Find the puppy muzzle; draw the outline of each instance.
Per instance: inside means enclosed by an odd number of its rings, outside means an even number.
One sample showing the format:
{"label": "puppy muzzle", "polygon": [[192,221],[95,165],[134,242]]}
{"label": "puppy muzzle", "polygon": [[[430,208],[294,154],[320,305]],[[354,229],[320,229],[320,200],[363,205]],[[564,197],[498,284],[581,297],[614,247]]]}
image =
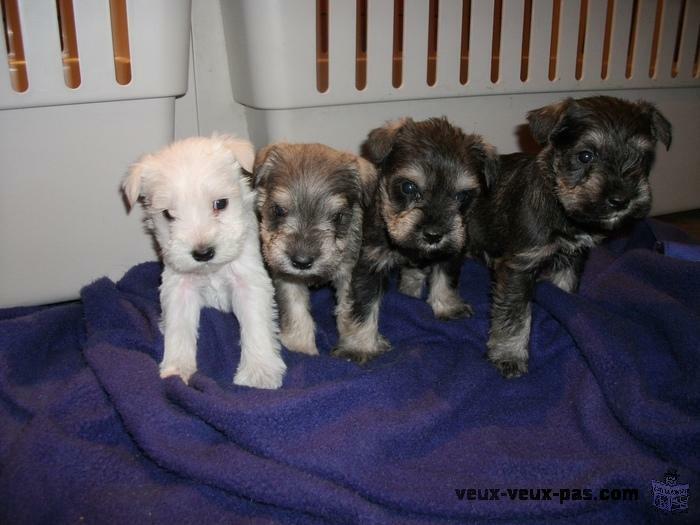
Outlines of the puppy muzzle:
{"label": "puppy muzzle", "polygon": [[289,260],[291,264],[295,269],[300,270],[307,270],[311,269],[314,263],[315,259],[313,256],[303,253],[295,253],[289,255]]}
{"label": "puppy muzzle", "polygon": [[423,241],[431,246],[437,246],[441,242],[445,235],[445,233],[443,229],[432,227],[423,229]]}
{"label": "puppy muzzle", "polygon": [[198,262],[207,262],[214,258],[216,252],[213,247],[202,247],[204,248],[199,248],[192,251],[191,254],[194,260]]}

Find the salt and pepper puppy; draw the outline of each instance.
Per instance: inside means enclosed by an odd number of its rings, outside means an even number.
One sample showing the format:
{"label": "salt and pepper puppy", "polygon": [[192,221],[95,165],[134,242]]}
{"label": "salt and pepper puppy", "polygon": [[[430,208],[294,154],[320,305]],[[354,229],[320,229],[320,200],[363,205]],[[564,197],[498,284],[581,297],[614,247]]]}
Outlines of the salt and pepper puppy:
{"label": "salt and pepper puppy", "polygon": [[[315,339],[315,325],[310,312],[309,287],[331,283],[335,287],[339,305],[344,304],[351,273],[359,254],[362,237],[363,207],[369,202],[376,186],[376,171],[369,162],[352,154],[339,151],[320,144],[294,144],[280,143],[268,146],[259,152],[256,160],[254,174],[263,255],[273,279],[280,316],[282,342],[288,349],[311,355],[318,355]],[[339,323],[344,311],[339,309]]]}
{"label": "salt and pepper puppy", "polygon": [[258,226],[254,210],[255,195],[240,169],[252,170],[254,155],[252,145],[248,142],[224,136],[214,136],[210,138],[196,137],[183,140],[143,157],[133,165],[123,183],[123,191],[132,207],[138,199],[142,201],[147,227],[157,241],[164,266],[160,294],[162,311],[161,328],[164,334],[164,355],[160,367],[161,377],[179,375],[186,383],[197,368],[196,357],[200,309],[207,306],[234,313],[240,325],[241,337],[241,359],[234,377],[234,384],[273,389],[281,386],[286,368],[281,358],[272,283],[264,267],[259,245]]}
{"label": "salt and pepper puppy", "polygon": [[376,166],[379,176],[378,188],[365,213],[361,254],[353,271],[347,302],[340,305],[339,328],[340,338],[333,355],[363,362],[389,349],[389,344],[378,332],[379,305],[390,269],[401,268],[400,292],[420,298],[425,280],[429,279],[428,302],[439,319],[452,319],[471,316],[472,308],[461,299],[458,290],[458,280],[468,243],[466,228],[472,209],[496,168],[496,152],[476,135],[467,135],[444,118],[434,118],[417,122],[408,118],[372,130],[362,146],[362,154]]}
{"label": "salt and pepper puppy", "polygon": [[531,321],[531,299],[537,279],[547,279],[565,291],[575,292],[588,250],[630,219],[641,219],[649,213],[651,205],[649,174],[654,159],[656,142],[661,141],[668,149],[671,141],[671,126],[658,110],[647,102],[631,102],[611,97],[600,96],[576,100],[570,99],[529,112],[528,119],[533,136],[544,148],[535,157],[520,153],[501,156],[501,169],[489,198],[478,204],[475,220],[470,223],[471,237],[478,241],[494,264],[490,335],[487,344],[487,357],[506,378],[516,377],[528,372],[528,349]]}

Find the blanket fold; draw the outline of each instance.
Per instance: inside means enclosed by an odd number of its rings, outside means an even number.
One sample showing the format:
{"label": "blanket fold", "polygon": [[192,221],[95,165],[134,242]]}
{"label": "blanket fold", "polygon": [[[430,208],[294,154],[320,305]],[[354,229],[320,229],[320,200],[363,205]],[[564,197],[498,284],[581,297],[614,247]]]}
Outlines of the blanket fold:
{"label": "blanket fold", "polygon": [[[282,389],[271,391],[235,386],[231,382],[240,356],[238,323],[233,316],[211,309],[202,310],[197,372],[188,387],[178,378],[159,379],[163,340],[158,328],[160,265],[148,262],[134,267],[117,283],[103,278],[82,289],[81,301],[57,306],[0,310],[0,523],[74,522],[121,523],[259,522],[300,523],[474,523],[487,521],[529,523],[557,520],[568,523],[662,521],[670,517],[655,506],[651,483],[675,468],[679,484],[689,484],[691,495],[700,488],[700,267],[700,249],[672,230],[651,220],[638,225],[629,235],[592,250],[578,294],[568,294],[545,282],[537,285],[533,307],[530,373],[506,382],[484,358],[488,330],[489,274],[478,261],[464,262],[461,295],[475,307],[473,318],[447,322],[435,320],[428,304],[390,289],[380,309],[380,328],[394,349],[362,367],[329,356],[336,339],[333,292],[326,287],[311,294],[320,356],[314,358],[283,351],[288,370]],[[675,524],[700,519],[700,500],[690,498],[687,513],[673,516]],[[610,501],[602,496],[618,489],[636,490],[636,499]],[[660,241],[673,249],[659,251]]]}

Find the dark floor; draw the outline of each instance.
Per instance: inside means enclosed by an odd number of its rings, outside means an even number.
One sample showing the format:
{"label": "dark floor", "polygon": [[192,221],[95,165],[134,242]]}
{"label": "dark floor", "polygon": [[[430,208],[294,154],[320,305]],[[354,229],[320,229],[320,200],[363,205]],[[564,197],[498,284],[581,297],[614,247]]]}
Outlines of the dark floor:
{"label": "dark floor", "polygon": [[662,215],[653,217],[658,220],[672,224],[683,230],[690,235],[696,240],[700,241],[700,209],[664,215]]}

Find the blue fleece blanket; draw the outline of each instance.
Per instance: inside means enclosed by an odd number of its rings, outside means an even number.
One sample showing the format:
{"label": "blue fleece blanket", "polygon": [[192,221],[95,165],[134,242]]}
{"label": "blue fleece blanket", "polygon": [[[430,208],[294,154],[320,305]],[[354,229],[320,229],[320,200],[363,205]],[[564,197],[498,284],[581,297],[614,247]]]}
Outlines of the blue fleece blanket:
{"label": "blue fleece blanket", "polygon": [[[234,386],[231,381],[240,353],[235,317],[213,310],[202,311],[197,374],[188,388],[179,378],[158,378],[163,341],[158,329],[160,267],[153,262],[136,266],[116,284],[104,278],[84,288],[80,302],[41,308],[0,310],[0,523],[447,523],[585,523],[700,522],[700,265],[699,250],[651,221],[641,224],[627,237],[593,250],[578,295],[567,294],[547,283],[538,284],[534,306],[530,374],[517,380],[504,381],[484,358],[488,324],[488,274],[485,266],[470,260],[463,267],[461,292],[476,309],[471,320],[436,322],[427,303],[389,291],[381,309],[381,328],[394,350],[363,367],[328,356],[337,336],[332,315],[334,300],[329,288],[313,294],[320,358],[283,353],[289,369],[281,390],[266,391]],[[683,485],[689,485],[688,512],[674,516],[661,509],[675,493],[677,506],[683,507]],[[652,499],[652,480],[667,489]],[[673,468],[676,480],[663,477]]]}

